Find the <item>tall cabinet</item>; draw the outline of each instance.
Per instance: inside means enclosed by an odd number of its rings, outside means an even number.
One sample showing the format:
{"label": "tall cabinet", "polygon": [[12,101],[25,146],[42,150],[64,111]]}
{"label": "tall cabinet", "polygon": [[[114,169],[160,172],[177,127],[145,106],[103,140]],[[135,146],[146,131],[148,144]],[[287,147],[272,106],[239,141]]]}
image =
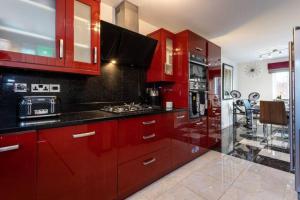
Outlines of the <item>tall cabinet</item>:
{"label": "tall cabinet", "polygon": [[57,71],[75,73],[90,74],[92,75],[99,74],[99,55],[100,36],[99,32],[100,10],[100,2],[95,0],[55,0],[33,1],[27,1],[11,0],[0,6],[0,66],[52,71]]}
{"label": "tall cabinet", "polygon": [[208,116],[208,148],[219,147],[221,143],[221,83],[222,79],[221,74],[221,48],[218,46],[210,42],[207,43],[208,49],[207,54],[208,62]]}

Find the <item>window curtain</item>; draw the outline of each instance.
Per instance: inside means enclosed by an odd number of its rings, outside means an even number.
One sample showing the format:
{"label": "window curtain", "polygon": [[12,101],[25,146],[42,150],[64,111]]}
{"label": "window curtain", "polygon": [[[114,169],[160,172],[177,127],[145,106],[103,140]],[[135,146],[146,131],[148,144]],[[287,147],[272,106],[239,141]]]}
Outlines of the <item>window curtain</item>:
{"label": "window curtain", "polygon": [[288,71],[289,69],[289,61],[285,61],[283,62],[269,63],[268,65],[268,69],[269,73],[274,73],[284,71]]}

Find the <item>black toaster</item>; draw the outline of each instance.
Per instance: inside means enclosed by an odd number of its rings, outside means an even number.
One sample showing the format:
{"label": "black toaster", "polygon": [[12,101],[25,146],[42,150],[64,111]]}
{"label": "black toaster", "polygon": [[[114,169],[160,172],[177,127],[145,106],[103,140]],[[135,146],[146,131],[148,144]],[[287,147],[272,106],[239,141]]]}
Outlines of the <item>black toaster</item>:
{"label": "black toaster", "polygon": [[60,108],[58,98],[55,96],[25,96],[21,98],[19,105],[19,118],[22,119],[40,118],[47,117],[51,117],[60,115]]}

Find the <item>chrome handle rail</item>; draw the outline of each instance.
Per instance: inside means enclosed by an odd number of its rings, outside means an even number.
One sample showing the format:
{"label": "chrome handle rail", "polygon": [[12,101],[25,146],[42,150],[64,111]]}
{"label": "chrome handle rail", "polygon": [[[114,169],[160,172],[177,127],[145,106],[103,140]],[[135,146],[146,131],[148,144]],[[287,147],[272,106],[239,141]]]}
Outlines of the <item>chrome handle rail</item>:
{"label": "chrome handle rail", "polygon": [[74,139],[86,137],[92,136],[96,134],[96,132],[94,131],[85,133],[78,134],[74,134],[73,137]]}

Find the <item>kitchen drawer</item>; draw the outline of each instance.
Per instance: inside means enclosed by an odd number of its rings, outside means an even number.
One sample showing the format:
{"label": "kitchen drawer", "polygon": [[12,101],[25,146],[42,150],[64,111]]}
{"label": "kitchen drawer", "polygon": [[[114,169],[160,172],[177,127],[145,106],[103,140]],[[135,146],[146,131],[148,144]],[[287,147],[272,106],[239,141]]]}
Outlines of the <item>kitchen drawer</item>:
{"label": "kitchen drawer", "polygon": [[150,116],[142,117],[123,120],[119,121],[118,142],[119,151],[118,158],[118,163],[123,163],[127,161],[132,160],[139,157],[152,152],[156,151],[165,147],[169,147],[171,142],[170,136],[168,131],[164,131],[166,126],[161,124],[163,123],[161,115],[152,115]]}
{"label": "kitchen drawer", "polygon": [[159,178],[168,172],[169,172],[171,165],[170,152],[170,148],[165,148],[159,151],[145,155],[137,159],[123,164],[119,166],[118,171],[118,185],[119,199],[123,199],[133,193],[137,191],[148,184]]}

